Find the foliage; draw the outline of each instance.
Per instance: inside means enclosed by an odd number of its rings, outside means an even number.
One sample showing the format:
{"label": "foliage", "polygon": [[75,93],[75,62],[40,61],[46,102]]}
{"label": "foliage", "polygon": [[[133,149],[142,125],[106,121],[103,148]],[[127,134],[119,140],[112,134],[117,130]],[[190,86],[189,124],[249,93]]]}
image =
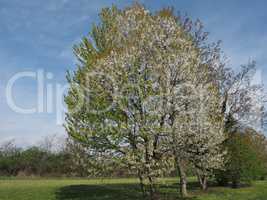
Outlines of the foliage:
{"label": "foliage", "polygon": [[13,142],[9,142],[3,145],[0,152],[0,174],[3,176],[59,176],[70,175],[71,170],[69,169],[70,163],[70,159],[68,155],[62,151],[60,152],[49,152],[45,151],[40,147],[35,146],[24,149],[18,148],[15,146]]}
{"label": "foliage", "polygon": [[107,155],[104,156],[98,155],[90,151],[88,147],[70,139],[67,140],[66,150],[65,150],[69,155],[71,159],[70,165],[72,174],[72,176],[83,177],[127,177],[131,176],[131,172],[127,169],[114,159],[111,157]]}
{"label": "foliage", "polygon": [[225,171],[217,171],[216,176],[217,180],[220,184],[225,185],[229,182],[231,182],[233,187],[239,187],[241,183],[249,183],[253,180],[257,180],[261,179],[265,177],[267,172],[266,167],[267,152],[266,149],[266,141],[265,137],[257,132],[250,128],[243,128],[237,127],[233,132],[229,133],[229,136],[225,144],[225,149],[226,147],[228,152],[227,156],[227,160],[226,164]]}
{"label": "foliage", "polygon": [[98,156],[92,156],[87,150],[87,148],[82,146],[76,142],[67,140],[64,143],[62,139],[61,141],[65,145],[49,144],[50,148],[44,148],[43,144],[44,142],[34,146],[25,148],[18,148],[13,140],[5,143],[0,146],[0,176],[23,176],[27,177],[31,176],[52,177],[59,177],[63,176],[74,177],[127,177],[132,176],[132,173],[126,168],[113,160],[113,159],[106,157],[102,160],[97,160]]}
{"label": "foliage", "polygon": [[79,67],[73,76],[67,75],[71,87],[65,99],[68,106],[66,129],[70,136],[88,147],[100,160],[104,157],[111,157],[116,158],[136,172],[140,179],[141,185],[146,181],[151,195],[155,192],[153,180],[172,168],[174,159],[181,178],[185,176],[182,165],[188,161],[201,164],[201,169],[217,168],[221,167],[223,152],[220,151],[220,144],[224,141],[223,124],[223,116],[221,112],[219,86],[213,78],[217,76],[217,72],[223,65],[220,59],[220,51],[218,44],[206,45],[206,33],[202,31],[202,24],[198,21],[193,25],[189,18],[183,19],[175,16],[171,9],[164,9],[154,14],[150,12],[138,4],[136,4],[121,11],[115,7],[103,9],[101,13],[101,23],[93,28],[91,34],[88,38],[84,38],[80,45],[75,46],[74,50],[79,61]]}

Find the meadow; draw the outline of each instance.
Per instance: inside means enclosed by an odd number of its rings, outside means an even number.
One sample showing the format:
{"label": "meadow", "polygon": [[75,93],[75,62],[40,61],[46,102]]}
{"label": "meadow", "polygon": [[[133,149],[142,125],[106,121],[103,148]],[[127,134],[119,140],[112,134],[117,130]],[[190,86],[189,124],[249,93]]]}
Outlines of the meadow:
{"label": "meadow", "polygon": [[[137,200],[142,198],[139,188],[138,180],[134,179],[88,179],[90,180],[82,179],[0,179],[0,200]],[[194,179],[191,179],[189,185],[190,192],[191,196],[188,200],[266,200],[267,196],[267,181],[262,181],[254,182],[251,187],[244,187],[239,189],[235,189],[218,187],[210,187],[208,193],[201,192],[198,187]],[[159,185],[162,200],[166,199],[182,199],[177,196],[177,179],[161,179]]]}

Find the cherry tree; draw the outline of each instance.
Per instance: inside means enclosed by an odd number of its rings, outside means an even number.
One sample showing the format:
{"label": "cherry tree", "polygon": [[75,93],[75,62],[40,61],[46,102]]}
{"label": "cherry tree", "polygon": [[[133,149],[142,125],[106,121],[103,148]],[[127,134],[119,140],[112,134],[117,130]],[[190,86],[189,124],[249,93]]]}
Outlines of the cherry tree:
{"label": "cherry tree", "polygon": [[220,147],[225,138],[225,128],[227,119],[241,102],[245,108],[247,103],[243,97],[243,89],[236,94],[234,90],[243,77],[242,73],[237,75],[233,78],[225,65],[219,43],[209,44],[207,40],[207,33],[203,31],[203,27],[199,20],[193,23],[189,18],[176,17],[171,9],[164,9],[152,14],[138,3],[121,11],[115,7],[104,9],[100,12],[101,23],[94,26],[89,37],[84,38],[81,43],[74,48],[76,56],[79,61],[78,68],[73,74],[69,73],[68,78],[70,89],[65,99],[68,109],[66,120],[66,129],[70,136],[84,145],[97,156],[104,158],[108,155],[122,164],[127,166],[139,176],[142,193],[152,199],[157,199],[156,178],[161,176],[163,172],[171,168],[174,162],[180,177],[180,189],[182,196],[187,196],[186,183],[186,165],[189,161],[198,169],[200,180],[205,181],[210,170],[222,167],[224,153]]}

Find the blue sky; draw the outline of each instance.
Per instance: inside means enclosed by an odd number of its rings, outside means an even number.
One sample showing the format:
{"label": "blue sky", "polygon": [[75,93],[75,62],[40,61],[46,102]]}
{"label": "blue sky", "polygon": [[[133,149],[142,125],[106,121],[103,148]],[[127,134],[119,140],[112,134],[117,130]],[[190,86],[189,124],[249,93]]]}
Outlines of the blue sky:
{"label": "blue sky", "polygon": [[[61,125],[56,123],[56,115],[55,111],[51,113],[21,114],[14,112],[7,104],[5,93],[5,89],[8,82],[13,75],[19,72],[26,71],[36,71],[41,68],[46,72],[50,72],[55,76],[50,80],[46,80],[46,83],[50,84],[54,87],[56,83],[65,84],[65,73],[67,69],[75,69],[75,59],[72,53],[72,46],[79,41],[82,37],[87,35],[93,22],[98,22],[98,14],[101,8],[114,4],[120,7],[130,5],[133,1],[91,0],[28,0],[24,1],[20,0],[0,0],[0,121],[0,141],[8,139],[15,138],[19,144],[25,145],[29,145],[39,140],[46,135],[56,134],[64,134],[64,129]],[[203,22],[207,31],[210,32],[210,40],[214,41],[219,40],[223,40],[223,49],[230,60],[229,65],[235,67],[248,62],[249,58],[255,60],[259,69],[259,74],[258,79],[266,83],[267,69],[267,14],[266,10],[267,4],[265,0],[244,1],[238,0],[228,0],[224,1],[214,0],[160,0],[156,1],[148,0],[141,1],[148,9],[153,11],[168,6],[173,6],[177,12],[186,13],[195,19],[198,18]],[[36,93],[36,83],[34,79],[26,78],[17,82],[14,88],[14,95],[17,104],[25,108],[29,108],[35,105],[37,100]]]}

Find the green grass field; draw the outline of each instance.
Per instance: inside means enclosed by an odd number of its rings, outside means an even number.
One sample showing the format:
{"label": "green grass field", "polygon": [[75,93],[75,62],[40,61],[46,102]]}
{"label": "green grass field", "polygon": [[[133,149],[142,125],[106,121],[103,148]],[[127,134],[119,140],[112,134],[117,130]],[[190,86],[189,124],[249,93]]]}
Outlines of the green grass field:
{"label": "green grass field", "polygon": [[[136,200],[141,199],[141,196],[137,180],[133,179],[104,179],[106,180],[98,179],[93,180],[67,179],[62,179],[54,180],[50,179],[30,180],[5,179],[7,180],[0,180],[0,200]],[[264,182],[255,182],[252,187],[237,189],[211,187],[207,193],[203,193],[199,191],[195,183],[191,182],[190,184],[191,200],[267,200],[267,181]],[[177,188],[176,179],[164,179],[163,181],[168,184],[159,186],[162,194],[162,199],[181,199],[175,195],[177,195],[176,190]]]}

